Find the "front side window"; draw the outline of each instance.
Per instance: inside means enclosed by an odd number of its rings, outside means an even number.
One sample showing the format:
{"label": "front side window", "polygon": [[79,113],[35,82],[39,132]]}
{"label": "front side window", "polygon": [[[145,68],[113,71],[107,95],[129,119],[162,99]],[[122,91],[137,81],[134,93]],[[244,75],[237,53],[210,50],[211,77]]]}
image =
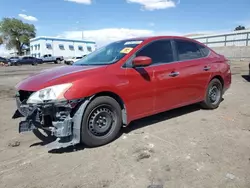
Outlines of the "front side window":
{"label": "front side window", "polygon": [[180,40],[175,40],[176,47],[178,55],[179,60],[181,61],[186,60],[190,60],[199,58],[203,57],[200,50],[199,49],[196,43],[188,41]]}
{"label": "front side window", "polygon": [[157,64],[173,62],[174,60],[173,52],[172,48],[171,41],[167,40],[159,40],[161,41],[156,41],[152,43],[147,46],[146,46],[136,54],[137,58],[139,56],[146,56],[151,58],[152,60],[152,64]]}
{"label": "front side window", "polygon": [[117,62],[124,57],[137,46],[144,41],[134,40],[124,40],[122,41],[114,42],[96,50],[85,57],[86,58],[81,59],[73,64],[74,65],[105,65],[112,64]]}

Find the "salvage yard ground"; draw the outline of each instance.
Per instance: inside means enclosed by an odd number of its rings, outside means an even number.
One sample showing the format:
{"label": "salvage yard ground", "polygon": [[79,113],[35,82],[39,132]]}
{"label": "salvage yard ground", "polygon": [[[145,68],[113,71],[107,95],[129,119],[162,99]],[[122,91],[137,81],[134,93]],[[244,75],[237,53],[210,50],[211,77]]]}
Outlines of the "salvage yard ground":
{"label": "salvage yard ground", "polygon": [[56,188],[60,187],[73,188],[101,188],[105,187],[116,188],[140,188],[155,187],[198,188],[233,187],[250,188],[250,79],[244,75],[248,75],[248,64],[244,62],[232,62],[233,81],[232,86],[227,92],[219,108],[212,111],[201,110],[198,105],[193,105],[133,122],[128,128],[123,129],[123,134],[116,140],[110,144],[102,147],[92,149],[80,147],[64,149],[49,152],[32,133],[19,135],[17,131],[18,120],[12,120],[11,117],[16,108],[13,96],[15,92],[14,85],[33,72],[59,65],[49,65],[10,67],[0,67],[0,110],[1,114],[0,121],[0,187],[15,188],[46,188],[51,187]]}

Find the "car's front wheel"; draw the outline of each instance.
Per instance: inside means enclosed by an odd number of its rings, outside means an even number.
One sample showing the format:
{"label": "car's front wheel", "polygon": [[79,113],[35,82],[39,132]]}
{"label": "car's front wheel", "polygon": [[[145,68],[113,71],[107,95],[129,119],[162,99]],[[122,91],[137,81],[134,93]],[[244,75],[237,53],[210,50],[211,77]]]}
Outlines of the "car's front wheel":
{"label": "car's front wheel", "polygon": [[91,147],[95,147],[107,144],[116,138],[122,126],[122,115],[121,108],[117,101],[114,99],[110,97],[106,96],[101,96],[103,97],[98,97],[93,100],[87,107],[83,116],[82,122],[81,133],[81,142],[87,146]]}
{"label": "car's front wheel", "polygon": [[58,59],[56,59],[55,64],[59,64],[61,61]]}
{"label": "car's front wheel", "polygon": [[36,62],[33,62],[32,65],[35,66],[39,63]]}
{"label": "car's front wheel", "polygon": [[207,88],[205,98],[203,102],[201,104],[203,108],[210,109],[216,109],[220,104],[222,100],[223,87],[222,84],[219,79],[215,78],[216,79],[211,80]]}

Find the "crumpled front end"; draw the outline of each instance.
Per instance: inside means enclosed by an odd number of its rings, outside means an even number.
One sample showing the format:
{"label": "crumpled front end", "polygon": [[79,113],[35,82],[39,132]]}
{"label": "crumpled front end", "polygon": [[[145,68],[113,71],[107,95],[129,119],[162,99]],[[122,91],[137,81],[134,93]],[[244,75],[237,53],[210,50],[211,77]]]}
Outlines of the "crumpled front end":
{"label": "crumpled front end", "polygon": [[19,133],[30,131],[32,131],[36,129],[40,129],[44,130],[56,138],[54,142],[49,143],[47,146],[51,149],[55,149],[59,148],[66,147],[80,143],[80,134],[82,117],[85,108],[88,102],[88,99],[84,99],[74,100],[70,101],[68,100],[53,102],[48,102],[40,104],[28,104],[26,103],[28,99],[32,92],[26,91],[19,91],[16,97],[16,101],[18,109],[13,116],[14,119],[20,117],[24,117],[24,120],[19,123]]}

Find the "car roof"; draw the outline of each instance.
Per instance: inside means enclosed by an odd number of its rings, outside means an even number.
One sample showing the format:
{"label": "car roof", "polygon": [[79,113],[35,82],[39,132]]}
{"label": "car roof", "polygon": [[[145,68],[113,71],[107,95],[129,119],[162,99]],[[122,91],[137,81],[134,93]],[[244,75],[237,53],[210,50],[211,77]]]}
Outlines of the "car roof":
{"label": "car roof", "polygon": [[198,42],[194,40],[186,37],[178,36],[149,36],[147,37],[141,37],[129,38],[121,40],[120,41],[136,40],[150,41],[162,39],[180,39],[192,41],[196,42]]}

